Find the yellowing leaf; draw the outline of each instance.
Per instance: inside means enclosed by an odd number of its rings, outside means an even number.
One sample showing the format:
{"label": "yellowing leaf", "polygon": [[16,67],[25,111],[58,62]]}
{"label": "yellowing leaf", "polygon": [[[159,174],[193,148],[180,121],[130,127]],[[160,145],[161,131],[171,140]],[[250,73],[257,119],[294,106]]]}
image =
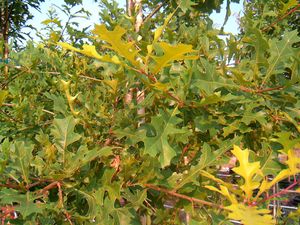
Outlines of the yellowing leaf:
{"label": "yellowing leaf", "polygon": [[294,150],[288,150],[288,159],[286,162],[289,168],[287,169],[282,170],[272,181],[267,181],[266,179],[262,182],[258,193],[255,198],[257,199],[262,193],[268,190],[277,183],[282,180],[294,175],[298,173],[300,173],[299,164],[300,166],[300,158],[296,155]]}
{"label": "yellowing leaf", "polygon": [[260,163],[258,162],[251,163],[248,161],[249,155],[249,149],[241,150],[238,146],[234,146],[234,150],[232,150],[232,152],[237,158],[239,162],[239,167],[237,167],[233,168],[233,171],[238,174],[244,178],[245,182],[244,184],[240,186],[241,188],[245,193],[247,199],[251,199],[253,192],[253,190],[259,187],[259,183],[254,181],[253,177],[255,174],[260,172]]}
{"label": "yellowing leaf", "polygon": [[156,43],[162,34],[163,31],[166,27],[173,16],[177,10],[176,8],[173,13],[169,14],[165,20],[163,25],[157,28],[154,33],[154,38],[153,43]]}
{"label": "yellowing leaf", "polygon": [[145,64],[148,64],[148,61],[151,55],[154,48],[153,47],[154,44],[156,44],[162,34],[163,31],[166,27],[173,16],[177,10],[176,8],[173,13],[169,14],[165,20],[163,25],[157,28],[154,33],[154,39],[151,45],[147,45],[147,52],[148,52],[146,57],[145,60]]}
{"label": "yellowing leaf", "polygon": [[117,92],[118,80],[104,80],[103,82],[109,86],[110,86],[111,90],[112,88],[112,93],[116,93]]}
{"label": "yellowing leaf", "polygon": [[110,44],[110,46],[104,46],[113,50],[120,55],[125,58],[131,63],[135,66],[139,68],[140,64],[136,59],[139,51],[135,49],[134,44],[134,42],[125,42],[121,39],[124,34],[127,33],[125,29],[119,26],[116,26],[114,30],[112,31],[107,30],[106,26],[102,24],[103,25],[95,25],[95,29],[93,31],[94,34],[98,36],[98,38]]}
{"label": "yellowing leaf", "polygon": [[117,64],[121,64],[121,63],[117,56],[113,56],[112,59],[110,56],[106,55],[103,56],[99,55],[95,48],[96,47],[92,45],[88,45],[84,44],[82,50],[74,47],[67,43],[61,42],[59,42],[58,45],[65,49],[73,51],[78,52],[87,56],[97,59],[101,61],[110,62]]}
{"label": "yellowing leaf", "polygon": [[203,170],[201,171],[201,175],[206,177],[218,183],[219,184],[221,184],[226,185],[226,183],[222,180],[207,172]]}
{"label": "yellowing leaf", "polygon": [[152,86],[156,89],[165,92],[163,91],[167,91],[169,87],[169,85],[164,83],[158,82],[156,82],[153,84],[150,85]]}
{"label": "yellowing leaf", "polygon": [[263,180],[260,186],[259,191],[256,196],[255,199],[257,199],[260,195],[268,190],[274,185],[280,181],[290,176],[291,174],[289,169],[284,169],[286,170],[282,170],[273,180],[269,182],[267,179]]}
{"label": "yellowing leaf", "polygon": [[4,90],[0,90],[0,107],[1,107],[8,94],[8,91]]}
{"label": "yellowing leaf", "polygon": [[284,5],[282,9],[280,10],[281,14],[285,14],[289,9],[298,5],[299,4],[298,0],[289,0],[285,3],[284,4]]}
{"label": "yellowing leaf", "polygon": [[153,74],[157,74],[163,68],[167,66],[171,62],[175,60],[193,59],[197,59],[199,57],[197,56],[185,55],[188,53],[195,53],[196,51],[192,49],[192,45],[181,44],[175,45],[174,46],[164,42],[160,42],[162,43],[158,43],[158,44],[161,48],[163,50],[164,54],[163,56],[152,56],[155,62],[155,64],[151,71]]}
{"label": "yellowing leaf", "polygon": [[293,175],[300,172],[300,157],[296,155],[295,150],[289,150],[288,153],[288,160],[286,162],[290,170],[291,174],[293,174]]}
{"label": "yellowing leaf", "polygon": [[228,188],[222,185],[220,185],[220,190],[213,186],[206,185],[205,188],[206,188],[210,190],[215,191],[219,193],[228,198],[232,204],[237,204],[237,201],[234,195],[230,194]]}
{"label": "yellowing leaf", "polygon": [[240,221],[242,224],[247,225],[272,225],[276,224],[271,215],[267,215],[271,212],[270,211],[266,209],[259,209],[256,207],[252,206],[248,206],[241,204],[233,204],[225,208],[231,211],[228,216],[231,219]]}

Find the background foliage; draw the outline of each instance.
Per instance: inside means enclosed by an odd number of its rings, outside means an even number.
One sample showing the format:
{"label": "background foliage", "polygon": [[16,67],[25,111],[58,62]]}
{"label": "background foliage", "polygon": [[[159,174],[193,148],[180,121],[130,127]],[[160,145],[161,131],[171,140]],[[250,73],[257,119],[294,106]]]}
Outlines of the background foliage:
{"label": "background foliage", "polygon": [[[49,20],[43,22],[48,33],[37,45],[29,41],[23,51],[10,51],[9,78],[1,77],[0,107],[0,172],[0,203],[2,207],[0,215],[3,224],[9,221],[13,224],[180,224],[232,224],[232,220],[240,221],[244,224],[299,224],[299,210],[284,217],[272,218],[267,204],[276,197],[284,198],[284,190],[296,188],[299,183],[299,122],[299,38],[296,13],[299,6],[298,1],[245,1],[245,15],[241,19],[241,34],[235,35],[213,28],[209,15],[213,10],[219,10],[223,1],[143,1],[144,11],[152,12],[159,8],[151,17],[144,16],[144,22],[137,33],[135,28],[138,6],[130,17],[115,2],[101,1],[100,23],[90,34],[87,29],[77,30],[71,19],[86,13],[83,9],[72,16],[68,7],[63,8],[71,20],[63,27],[56,13],[51,12]],[[231,181],[222,180],[217,177],[221,166],[228,163],[235,156],[237,162],[229,165],[237,176]],[[290,177],[292,184],[279,193],[267,194],[277,182]],[[230,0],[226,16],[230,15]]]}

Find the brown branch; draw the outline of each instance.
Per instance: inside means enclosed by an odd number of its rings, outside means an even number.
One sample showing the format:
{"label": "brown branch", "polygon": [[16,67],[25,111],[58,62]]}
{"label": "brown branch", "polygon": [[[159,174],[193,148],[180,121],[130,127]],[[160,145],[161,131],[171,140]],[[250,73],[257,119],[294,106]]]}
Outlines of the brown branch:
{"label": "brown branch", "polygon": [[18,190],[22,190],[22,188],[18,185],[13,184],[9,183],[5,183],[7,184],[0,184],[0,187],[4,187]]}
{"label": "brown branch", "polygon": [[164,188],[161,188],[151,184],[145,184],[144,186],[153,190],[160,191],[158,192],[163,192],[169,195],[171,195],[178,198],[183,199],[184,199],[191,202],[192,204],[197,203],[203,205],[204,205],[221,209],[223,209],[225,208],[221,205],[216,204],[199,199],[192,197],[187,196],[182,194],[180,194],[176,192],[168,190]]}
{"label": "brown branch", "polygon": [[255,93],[260,93],[272,91],[277,90],[281,90],[285,87],[284,86],[280,86],[278,87],[271,88],[261,89],[255,90]]}
{"label": "brown branch", "polygon": [[288,16],[296,11],[300,6],[300,4],[299,4],[296,6],[281,17],[277,20],[271,24],[266,26],[263,28],[262,27],[262,32],[268,31],[267,30],[271,27],[272,27],[284,19]]}
{"label": "brown branch", "polygon": [[156,14],[163,6],[167,1],[164,2],[159,4],[158,5],[144,20],[143,23],[144,23]]}

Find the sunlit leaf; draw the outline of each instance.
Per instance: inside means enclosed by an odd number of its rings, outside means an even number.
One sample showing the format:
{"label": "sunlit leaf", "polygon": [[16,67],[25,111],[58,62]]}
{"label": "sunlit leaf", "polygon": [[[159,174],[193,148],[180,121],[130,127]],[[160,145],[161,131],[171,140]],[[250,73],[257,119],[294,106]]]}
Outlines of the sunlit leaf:
{"label": "sunlit leaf", "polygon": [[253,177],[255,174],[260,172],[260,163],[258,162],[249,163],[249,151],[248,149],[242,150],[237,146],[235,145],[233,150],[231,152],[235,155],[239,162],[239,167],[236,167],[232,169],[234,172],[238,174],[244,178],[244,184],[239,187],[245,192],[246,199],[250,199],[252,196],[253,190],[259,187],[259,183],[254,181]]}
{"label": "sunlit leaf", "polygon": [[155,62],[154,66],[151,69],[151,73],[155,74],[159,73],[162,69],[163,68],[169,66],[169,63],[174,62],[172,61],[179,60],[192,59],[194,60],[198,58],[198,56],[192,55],[185,55],[189,53],[193,53],[197,52],[194,50],[192,45],[181,44],[175,45],[171,45],[165,42],[159,42],[161,43],[157,43],[164,53],[163,56],[152,56],[152,57]]}
{"label": "sunlit leaf", "polygon": [[137,55],[139,51],[135,49],[134,43],[133,41],[129,42],[126,42],[122,40],[122,36],[126,33],[126,30],[118,25],[118,27],[117,25],[113,31],[108,31],[105,25],[95,25],[95,29],[93,31],[94,34],[101,40],[105,41],[110,45],[106,46],[104,46],[113,50],[121,56],[125,58],[133,65],[137,67],[141,64],[137,61]]}
{"label": "sunlit leaf", "polygon": [[259,209],[258,207],[254,206],[248,206],[241,204],[233,204],[225,208],[231,211],[228,216],[231,219],[239,221],[243,224],[246,225],[254,225],[252,224],[259,225],[271,225],[276,224],[271,215],[269,215],[270,211],[266,209]]}

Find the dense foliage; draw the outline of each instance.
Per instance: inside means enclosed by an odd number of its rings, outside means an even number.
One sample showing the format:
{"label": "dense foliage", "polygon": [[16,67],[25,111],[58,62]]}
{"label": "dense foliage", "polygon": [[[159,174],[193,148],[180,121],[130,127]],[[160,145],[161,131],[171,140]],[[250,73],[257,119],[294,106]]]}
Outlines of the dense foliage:
{"label": "dense foliage", "polygon": [[[296,26],[289,26],[288,14],[299,7],[298,1],[265,1],[263,11],[257,1],[245,1],[245,14],[241,20],[241,32],[238,36],[213,28],[208,12],[219,9],[221,2],[215,0],[213,5],[202,5],[207,1],[155,1],[161,10],[146,18],[137,33],[135,14],[129,16],[115,2],[101,1],[101,24],[96,25],[91,34],[86,30],[78,31],[68,23],[65,28],[55,14],[44,23],[49,32],[38,44],[28,43],[24,50],[17,52],[11,51],[8,78],[1,77],[0,107],[0,217],[4,225],[8,220],[12,224],[229,224],[234,220],[246,225],[269,224],[299,224],[299,210],[283,217],[278,212],[276,217],[272,217],[268,205],[272,200],[285,197],[285,190],[292,189],[298,192],[300,164],[299,150],[300,146],[299,37]],[[230,161],[228,168],[232,168],[233,180],[223,180],[218,177],[219,170]],[[287,178],[292,182],[288,187],[276,193],[271,193],[275,184]],[[154,1],[144,2],[147,11],[155,10]],[[59,42],[62,31],[69,42]],[[228,1],[227,17],[231,14]],[[275,11],[273,2],[279,3]]]}

